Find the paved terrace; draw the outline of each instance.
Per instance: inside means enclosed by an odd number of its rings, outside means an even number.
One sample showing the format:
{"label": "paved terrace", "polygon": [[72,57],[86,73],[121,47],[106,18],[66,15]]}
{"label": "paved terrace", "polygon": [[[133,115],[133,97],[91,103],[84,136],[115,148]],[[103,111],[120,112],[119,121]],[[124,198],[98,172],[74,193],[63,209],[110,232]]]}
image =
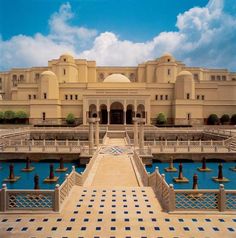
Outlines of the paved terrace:
{"label": "paved terrace", "polygon": [[101,147],[83,187],[74,185],[61,213],[39,214],[0,214],[0,237],[9,238],[33,238],[40,237],[45,238],[49,237],[58,238],[68,237],[93,238],[110,238],[114,237],[119,238],[143,238],[145,237],[152,238],[156,237],[175,238],[193,237],[198,238],[210,238],[219,237],[232,238],[236,236],[236,219],[235,215],[224,215],[217,212],[208,215],[196,213],[188,214],[184,213],[180,214],[170,214],[163,212],[159,203],[151,187],[143,187],[138,176],[137,169],[133,163],[132,149],[126,145],[124,139],[111,139],[107,138],[106,145]]}

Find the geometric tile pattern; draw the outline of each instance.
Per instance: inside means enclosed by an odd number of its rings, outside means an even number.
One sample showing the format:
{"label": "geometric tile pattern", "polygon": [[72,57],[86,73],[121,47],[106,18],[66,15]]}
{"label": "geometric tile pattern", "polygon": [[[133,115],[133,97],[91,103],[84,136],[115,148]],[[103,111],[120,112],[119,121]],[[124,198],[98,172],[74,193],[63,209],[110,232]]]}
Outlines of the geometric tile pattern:
{"label": "geometric tile pattern", "polygon": [[162,212],[154,193],[150,187],[116,187],[112,188],[88,187],[89,188],[74,186],[71,192],[71,196],[66,201],[62,213],[40,214],[0,214],[0,237],[9,238],[15,237],[20,238],[64,238],[68,237],[75,238],[113,238],[126,238],[130,237],[135,238],[162,238],[208,238],[224,237],[231,238],[236,237],[236,219],[234,215],[210,214],[170,214]]}

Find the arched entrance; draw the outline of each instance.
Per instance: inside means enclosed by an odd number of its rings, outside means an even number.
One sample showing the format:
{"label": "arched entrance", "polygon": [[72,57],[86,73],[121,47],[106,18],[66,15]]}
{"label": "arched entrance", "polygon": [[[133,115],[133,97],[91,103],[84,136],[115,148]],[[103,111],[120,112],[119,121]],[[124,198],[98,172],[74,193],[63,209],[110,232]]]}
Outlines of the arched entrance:
{"label": "arched entrance", "polygon": [[96,105],[95,104],[91,104],[89,107],[89,117],[97,117],[97,112]]}
{"label": "arched entrance", "polygon": [[108,123],[108,119],[107,106],[104,104],[103,103],[100,107],[100,123],[103,124],[107,124]]}
{"label": "arched entrance", "polygon": [[136,116],[138,117],[145,118],[145,106],[143,104],[139,104],[137,108],[137,115]]}
{"label": "arched entrance", "polygon": [[110,109],[110,124],[123,124],[124,122],[124,109],[123,105],[119,102],[115,102],[111,104]]}
{"label": "arched entrance", "polygon": [[133,115],[134,107],[132,104],[128,104],[130,105],[127,105],[126,116],[126,124],[132,124],[132,119]]}

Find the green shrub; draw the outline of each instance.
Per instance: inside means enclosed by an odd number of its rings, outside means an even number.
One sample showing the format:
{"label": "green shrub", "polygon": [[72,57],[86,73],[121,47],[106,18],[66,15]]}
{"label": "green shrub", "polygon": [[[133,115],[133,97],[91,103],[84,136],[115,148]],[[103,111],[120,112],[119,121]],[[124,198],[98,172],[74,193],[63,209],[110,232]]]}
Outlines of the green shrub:
{"label": "green shrub", "polygon": [[75,119],[74,114],[70,113],[69,113],[66,118],[67,125],[68,124],[74,124],[75,123]]}
{"label": "green shrub", "polygon": [[16,118],[19,119],[24,119],[28,118],[28,116],[26,112],[22,111],[17,111],[15,115]]}
{"label": "green shrub", "polygon": [[207,120],[207,124],[210,125],[214,125],[218,124],[219,120],[218,116],[216,114],[213,114],[209,115],[209,116]]}
{"label": "green shrub", "polygon": [[8,121],[11,121],[15,119],[15,112],[13,111],[7,110],[9,111],[5,111],[4,114],[4,119]]}
{"label": "green shrub", "polygon": [[236,114],[233,114],[231,117],[231,124],[236,125]]}
{"label": "green shrub", "polygon": [[0,123],[2,123],[4,119],[4,112],[0,111]]}
{"label": "green shrub", "polygon": [[163,113],[159,113],[156,120],[156,124],[161,125],[166,123],[167,121],[167,120],[164,114]]}
{"label": "green shrub", "polygon": [[222,115],[222,117],[220,119],[220,120],[222,124],[226,124],[230,122],[230,118],[228,114],[226,114]]}

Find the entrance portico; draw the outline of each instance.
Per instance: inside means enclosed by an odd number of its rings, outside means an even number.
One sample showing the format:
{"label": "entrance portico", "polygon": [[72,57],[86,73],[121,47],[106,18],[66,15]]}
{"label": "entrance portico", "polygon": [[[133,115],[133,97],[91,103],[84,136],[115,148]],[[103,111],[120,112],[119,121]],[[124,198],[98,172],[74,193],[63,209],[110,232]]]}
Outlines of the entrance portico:
{"label": "entrance portico", "polygon": [[133,117],[137,116],[145,119],[145,124],[150,124],[150,118],[149,113],[150,115],[149,104],[149,96],[140,96],[139,98],[132,96],[126,96],[122,95],[118,98],[119,97],[110,96],[104,99],[104,97],[94,96],[88,96],[84,98],[83,119],[83,123],[86,124],[88,117],[92,117],[98,115],[100,119],[100,124],[110,125],[111,124],[122,124],[124,125],[133,124],[132,119]]}

